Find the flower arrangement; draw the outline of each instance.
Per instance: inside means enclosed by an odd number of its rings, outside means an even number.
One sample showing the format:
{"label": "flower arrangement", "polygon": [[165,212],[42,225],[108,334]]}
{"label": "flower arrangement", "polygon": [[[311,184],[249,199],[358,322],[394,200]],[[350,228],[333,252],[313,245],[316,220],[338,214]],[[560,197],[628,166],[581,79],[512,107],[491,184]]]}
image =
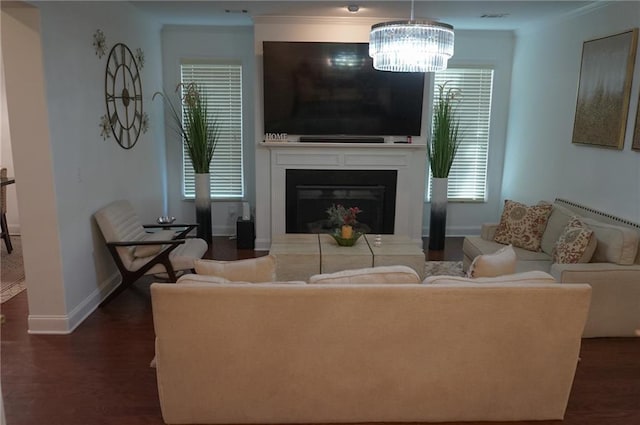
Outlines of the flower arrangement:
{"label": "flower arrangement", "polygon": [[363,211],[357,207],[351,207],[347,208],[340,204],[336,205],[332,203],[332,206],[326,210],[329,217],[328,221],[332,225],[337,227],[344,226],[354,226],[357,222],[356,216]]}

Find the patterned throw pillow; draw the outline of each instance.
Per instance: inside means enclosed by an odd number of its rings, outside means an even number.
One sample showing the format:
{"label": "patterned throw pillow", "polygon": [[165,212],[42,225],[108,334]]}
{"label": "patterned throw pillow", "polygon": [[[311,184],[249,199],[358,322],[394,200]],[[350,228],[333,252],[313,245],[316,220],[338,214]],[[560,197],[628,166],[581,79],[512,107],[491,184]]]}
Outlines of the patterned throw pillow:
{"label": "patterned throw pillow", "polygon": [[508,244],[528,250],[536,252],[541,251],[541,241],[547,222],[549,216],[552,210],[552,204],[547,203],[543,203],[533,206],[527,206],[521,203],[515,202],[510,200],[506,200],[500,222],[495,232],[494,241],[503,244]]}
{"label": "patterned throw pillow", "polygon": [[597,242],[592,230],[587,227],[578,217],[572,217],[562,233],[556,242],[552,254],[553,262],[569,264],[572,263],[585,263],[589,262],[595,251]]}

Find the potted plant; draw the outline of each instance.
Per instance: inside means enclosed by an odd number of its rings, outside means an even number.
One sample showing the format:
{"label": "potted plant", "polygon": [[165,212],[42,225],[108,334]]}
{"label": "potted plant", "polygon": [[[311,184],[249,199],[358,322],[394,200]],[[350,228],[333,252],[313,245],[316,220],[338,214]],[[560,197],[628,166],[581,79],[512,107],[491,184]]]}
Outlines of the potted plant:
{"label": "potted plant", "polygon": [[457,152],[460,143],[459,132],[459,123],[455,115],[455,107],[458,101],[460,90],[452,88],[446,88],[447,82],[438,86],[438,98],[434,106],[432,135],[427,144],[427,155],[432,174],[432,186],[429,243],[429,250],[443,250],[445,238],[448,179],[449,173]]}
{"label": "potted plant", "polygon": [[[210,243],[212,235],[210,187],[210,164],[213,158],[219,137],[219,126],[215,120],[209,112],[207,101],[201,94],[200,89],[195,82],[185,84],[181,83],[177,86],[176,91],[182,90],[182,111],[178,111],[168,97],[163,92],[156,92],[153,97],[157,95],[161,96],[169,108],[175,131],[179,134],[184,142],[195,173],[195,190],[196,220],[198,224],[198,236]],[[184,119],[181,113],[184,112]]]}

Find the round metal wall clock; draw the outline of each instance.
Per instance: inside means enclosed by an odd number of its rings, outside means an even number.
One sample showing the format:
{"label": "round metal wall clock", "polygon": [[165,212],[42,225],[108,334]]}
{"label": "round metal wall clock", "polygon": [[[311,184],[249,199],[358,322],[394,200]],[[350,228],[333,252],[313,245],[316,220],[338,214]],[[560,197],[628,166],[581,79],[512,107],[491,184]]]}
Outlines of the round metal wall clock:
{"label": "round metal wall clock", "polygon": [[136,144],[143,126],[143,105],[141,79],[135,58],[130,49],[124,43],[117,43],[110,51],[107,62],[105,76],[105,96],[107,111],[107,116],[111,131],[119,145],[125,149],[130,149]]}

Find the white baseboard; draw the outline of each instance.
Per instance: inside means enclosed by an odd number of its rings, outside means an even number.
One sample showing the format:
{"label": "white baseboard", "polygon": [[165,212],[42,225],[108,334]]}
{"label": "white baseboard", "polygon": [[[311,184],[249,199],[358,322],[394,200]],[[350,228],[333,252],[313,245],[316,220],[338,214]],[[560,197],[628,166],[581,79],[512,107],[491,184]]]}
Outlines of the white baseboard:
{"label": "white baseboard", "polygon": [[69,334],[75,330],[89,315],[95,311],[101,301],[112,291],[113,291],[120,281],[120,276],[117,272],[112,275],[79,304],[67,315],[29,315],[28,320],[28,334]]}
{"label": "white baseboard", "polygon": [[69,325],[69,319],[67,315],[28,315],[28,334],[67,334],[71,333]]}
{"label": "white baseboard", "polygon": [[255,244],[255,248],[253,248],[257,251],[269,251],[271,245],[271,241],[268,239],[256,239]]}

